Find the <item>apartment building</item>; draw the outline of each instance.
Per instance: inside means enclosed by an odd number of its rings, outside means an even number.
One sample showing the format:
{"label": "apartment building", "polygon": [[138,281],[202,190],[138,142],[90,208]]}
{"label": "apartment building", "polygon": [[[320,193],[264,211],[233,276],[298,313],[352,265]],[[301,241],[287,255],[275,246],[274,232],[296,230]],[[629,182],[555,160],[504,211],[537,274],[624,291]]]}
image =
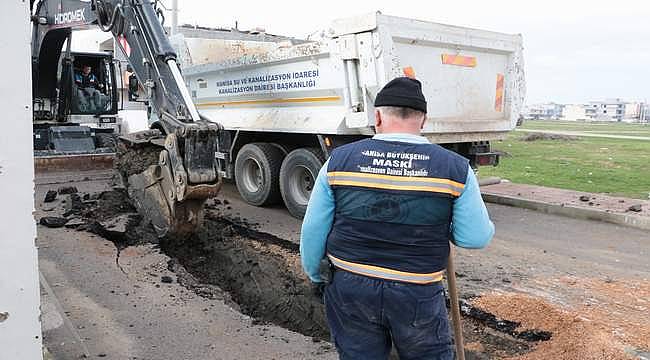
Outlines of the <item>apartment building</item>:
{"label": "apartment building", "polygon": [[535,120],[556,120],[561,118],[564,105],[551,102],[550,103],[534,104],[526,107],[523,112],[524,119]]}
{"label": "apartment building", "polygon": [[585,105],[581,104],[568,104],[563,107],[561,118],[562,120],[571,121],[585,121],[589,119],[586,113],[586,109]]}
{"label": "apartment building", "polygon": [[627,122],[636,122],[647,123],[650,117],[650,105],[646,103],[640,102],[633,102],[631,103],[627,103],[625,107],[625,111],[624,116],[622,121]]}
{"label": "apartment building", "polygon": [[620,99],[616,98],[617,99],[607,99],[603,101],[591,101],[584,106],[585,108],[586,117],[590,120],[599,121],[622,121],[625,115],[626,103]]}

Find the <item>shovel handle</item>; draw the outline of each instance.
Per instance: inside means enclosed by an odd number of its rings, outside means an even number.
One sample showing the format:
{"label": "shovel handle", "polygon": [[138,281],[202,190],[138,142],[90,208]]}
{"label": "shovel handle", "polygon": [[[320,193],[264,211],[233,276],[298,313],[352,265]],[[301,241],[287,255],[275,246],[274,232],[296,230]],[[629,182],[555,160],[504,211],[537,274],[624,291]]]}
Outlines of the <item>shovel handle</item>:
{"label": "shovel handle", "polygon": [[464,344],[459,306],[459,299],[457,290],[455,270],[453,259],[454,252],[452,244],[449,255],[447,269],[447,278],[450,301],[451,313],[456,351],[456,360],[465,360]]}

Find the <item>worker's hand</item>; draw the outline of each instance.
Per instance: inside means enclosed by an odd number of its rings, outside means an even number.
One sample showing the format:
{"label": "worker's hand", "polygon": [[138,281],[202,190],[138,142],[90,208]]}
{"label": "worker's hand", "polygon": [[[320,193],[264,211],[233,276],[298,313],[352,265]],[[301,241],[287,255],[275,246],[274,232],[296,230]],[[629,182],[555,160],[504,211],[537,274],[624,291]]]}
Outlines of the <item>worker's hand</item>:
{"label": "worker's hand", "polygon": [[322,305],[324,302],[324,295],[326,286],[326,282],[313,282],[311,283],[312,289],[312,293],[319,301]]}

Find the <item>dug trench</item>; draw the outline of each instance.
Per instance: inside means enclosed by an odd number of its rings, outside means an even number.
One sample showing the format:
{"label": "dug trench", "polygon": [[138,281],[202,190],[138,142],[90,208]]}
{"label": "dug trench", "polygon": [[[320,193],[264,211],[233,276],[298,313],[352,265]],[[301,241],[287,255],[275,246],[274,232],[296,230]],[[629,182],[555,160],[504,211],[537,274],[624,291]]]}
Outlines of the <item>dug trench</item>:
{"label": "dug trench", "polygon": [[[77,230],[93,232],[113,242],[118,250],[116,264],[121,270],[119,255],[124,248],[149,243],[157,244],[162,252],[169,257],[168,268],[175,272],[179,283],[199,295],[211,299],[224,299],[234,308],[250,316],[258,323],[271,323],[314,338],[314,341],[329,341],[329,335],[323,305],[312,293],[311,286],[301,270],[298,244],[258,231],[255,226],[241,219],[227,216],[222,210],[225,205],[218,201],[207,204],[204,225],[198,233],[184,240],[169,238],[158,239],[150,225],[146,224],[131,205],[124,189],[116,188],[110,191],[87,195],[75,197],[74,206],[66,212],[66,216],[81,218],[76,224]],[[461,311],[463,315],[463,328],[468,359],[495,359],[522,355],[532,351],[536,343],[550,339],[552,334],[543,331],[519,329],[519,323],[498,318],[492,314],[474,307],[469,299],[461,299]]]}

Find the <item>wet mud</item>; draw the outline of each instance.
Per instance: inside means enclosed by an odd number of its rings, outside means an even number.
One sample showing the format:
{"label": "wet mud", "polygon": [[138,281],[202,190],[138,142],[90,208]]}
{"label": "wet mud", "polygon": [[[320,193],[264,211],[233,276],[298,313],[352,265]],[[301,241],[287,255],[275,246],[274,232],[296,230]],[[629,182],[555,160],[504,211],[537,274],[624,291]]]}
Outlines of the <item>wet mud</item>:
{"label": "wet mud", "polygon": [[522,331],[517,330],[522,326],[520,322],[497,318],[495,315],[472,305],[469,301],[462,299],[460,301],[460,306],[461,314],[465,316],[473,319],[497,331],[508,334],[516,338],[531,342],[542,341],[546,341],[550,340],[552,336],[551,332],[542,330],[532,329],[526,329]]}
{"label": "wet mud", "polygon": [[264,242],[241,234],[249,233],[243,226],[228,219],[208,215],[202,232],[180,244],[172,239],[163,239],[160,243],[161,249],[169,256],[173,258],[200,282],[215,285],[227,292],[243,313],[248,314],[258,321],[272,323],[309,336],[324,340],[329,338],[323,306],[316,297],[312,295],[310,285],[306,278],[298,272],[299,257],[296,248],[281,241]]}
{"label": "wet mud", "polygon": [[89,200],[82,202],[67,212],[82,218],[84,224],[79,227],[78,230],[86,230],[101,236],[113,242],[118,249],[121,250],[129,246],[151,243],[157,243],[158,239],[150,225],[142,221],[142,217],[138,214],[135,208],[129,201],[127,193],[125,189],[119,188],[111,191],[106,191],[89,196]]}
{"label": "wet mud", "polygon": [[159,154],[163,148],[159,146],[150,143],[134,144],[126,144],[120,141],[117,146],[117,155],[114,162],[114,168],[120,175],[124,184],[127,184],[126,180],[129,176],[143,172],[147,168],[151,165],[157,164],[159,160]]}
{"label": "wet mud", "polygon": [[300,272],[298,248],[297,244],[255,230],[240,219],[222,217],[210,212],[206,214],[204,226],[200,232],[182,241],[171,238],[158,239],[150,226],[144,222],[130,203],[124,189],[118,189],[91,196],[92,201],[86,202],[76,213],[86,219],[86,225],[80,229],[95,233],[113,242],[119,251],[129,246],[147,243],[157,243],[163,252],[172,258],[168,267],[175,272],[190,276],[180,276],[180,282],[205,297],[227,299],[242,312],[254,318],[257,322],[272,323],[321,340],[329,339],[323,306],[312,294],[309,281]]}

